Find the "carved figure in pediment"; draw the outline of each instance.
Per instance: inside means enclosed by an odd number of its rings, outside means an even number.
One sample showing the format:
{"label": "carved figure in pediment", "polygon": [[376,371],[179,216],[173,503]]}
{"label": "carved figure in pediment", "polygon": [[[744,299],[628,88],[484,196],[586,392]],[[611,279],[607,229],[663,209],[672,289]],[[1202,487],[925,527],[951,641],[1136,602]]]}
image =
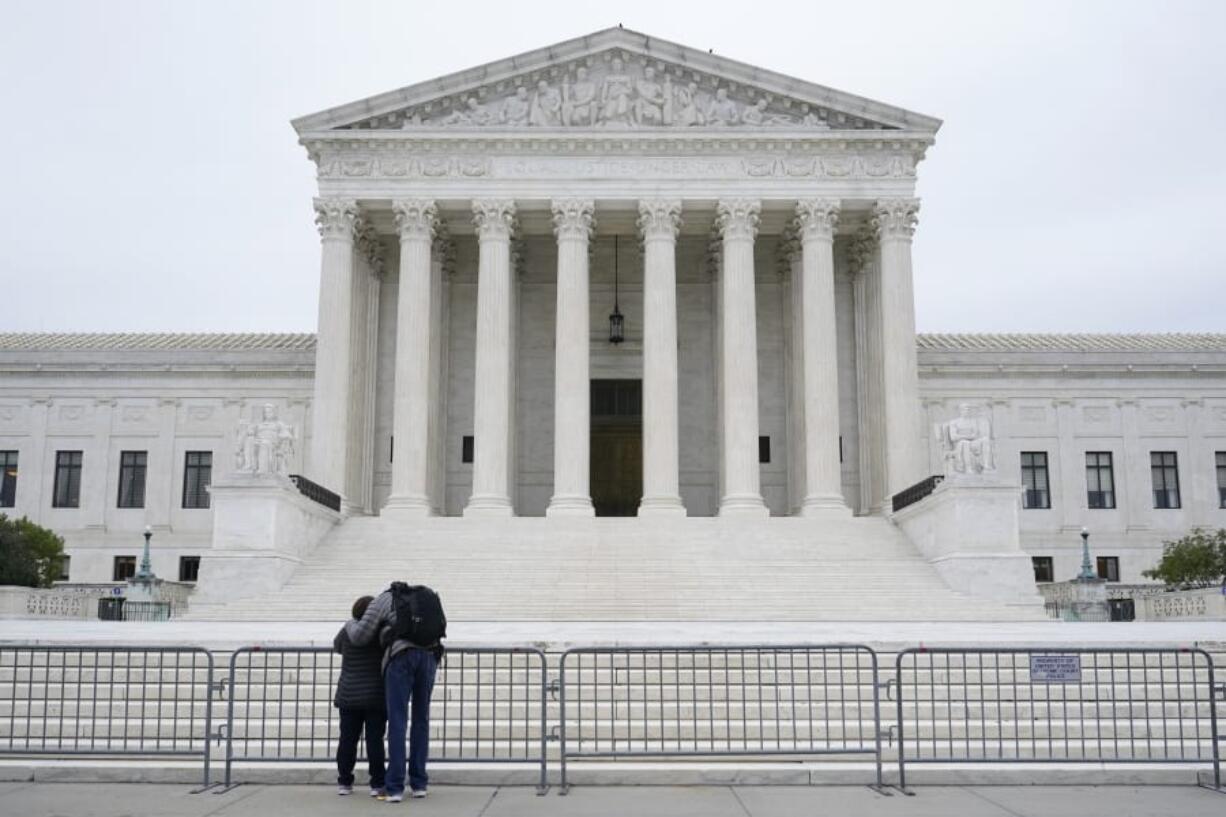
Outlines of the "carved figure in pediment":
{"label": "carved figure in pediment", "polygon": [[716,126],[732,126],[740,123],[740,112],[736,102],[728,98],[727,88],[719,88],[714,99],[711,100],[705,115],[706,124]]}
{"label": "carved figure in pediment", "polygon": [[501,121],[506,124],[513,125],[525,125],[529,122],[530,104],[527,88],[519,85],[514,95],[508,98],[504,104],[501,113]]}
{"label": "carved figure in pediment", "polygon": [[649,66],[644,69],[643,78],[635,83],[635,89],[637,97],[634,101],[634,122],[638,125],[661,125],[666,123],[664,114],[667,99],[664,86],[655,81],[653,68]]}
{"label": "carved figure in pediment", "polygon": [[741,115],[741,120],[744,124],[752,126],[760,126],[764,124],[766,120],[766,112],[767,101],[764,99],[759,99],[754,105],[746,108]]}
{"label": "carved figure in pediment", "polygon": [[673,91],[671,124],[682,127],[688,127],[702,124],[703,118],[698,106],[697,83],[691,82],[685,86],[677,86]]}
{"label": "carved figure in pediment", "polygon": [[605,78],[601,88],[600,102],[601,112],[601,123],[607,125],[622,125],[629,126],[632,122],[634,83],[630,76],[624,72],[624,62],[619,58],[613,58],[610,72]]}
{"label": "carved figure in pediment", "polygon": [[567,126],[590,127],[595,124],[597,112],[597,85],[588,79],[588,69],[581,65],[576,71],[575,83],[568,83],[563,86],[562,105],[562,123]]}
{"label": "carved figure in pediment", "polygon": [[545,80],[539,80],[537,87],[537,91],[533,98],[529,118],[529,124],[540,127],[556,127],[563,123],[562,116],[563,102],[561,94],[557,89],[551,88]]}
{"label": "carved figure in pediment", "polygon": [[489,125],[492,121],[493,117],[486,107],[477,101],[476,97],[467,97],[465,104],[465,108],[455,111],[446,118],[443,123],[448,125],[459,124]]}
{"label": "carved figure in pediment", "polygon": [[804,126],[825,129],[829,128],[828,124],[819,117],[816,111],[812,111],[807,104],[802,104],[801,109],[801,122]]}

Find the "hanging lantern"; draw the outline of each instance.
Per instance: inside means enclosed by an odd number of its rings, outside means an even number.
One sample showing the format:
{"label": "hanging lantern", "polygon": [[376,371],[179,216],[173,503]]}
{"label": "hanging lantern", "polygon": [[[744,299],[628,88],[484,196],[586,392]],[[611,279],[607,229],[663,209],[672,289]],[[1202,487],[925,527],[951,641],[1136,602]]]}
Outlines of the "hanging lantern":
{"label": "hanging lantern", "polygon": [[619,272],[618,267],[618,237],[614,235],[614,254],[615,294],[613,311],[609,316],[610,329],[609,342],[613,344],[621,344],[624,340],[624,316],[620,313],[618,299]]}

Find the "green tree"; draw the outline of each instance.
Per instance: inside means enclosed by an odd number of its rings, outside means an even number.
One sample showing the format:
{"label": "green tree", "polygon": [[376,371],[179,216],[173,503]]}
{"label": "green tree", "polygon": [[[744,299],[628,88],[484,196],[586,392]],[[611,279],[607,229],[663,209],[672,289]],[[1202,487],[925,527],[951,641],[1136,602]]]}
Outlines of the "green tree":
{"label": "green tree", "polygon": [[48,587],[58,578],[63,555],[64,540],[50,530],[42,527],[25,518],[13,519],[0,513],[0,585],[14,585],[30,587]]}
{"label": "green tree", "polygon": [[1226,529],[1220,529],[1215,532],[1197,528],[1179,540],[1164,542],[1163,556],[1155,569],[1144,571],[1145,576],[1163,581],[1168,587],[1183,589],[1205,587],[1226,583]]}

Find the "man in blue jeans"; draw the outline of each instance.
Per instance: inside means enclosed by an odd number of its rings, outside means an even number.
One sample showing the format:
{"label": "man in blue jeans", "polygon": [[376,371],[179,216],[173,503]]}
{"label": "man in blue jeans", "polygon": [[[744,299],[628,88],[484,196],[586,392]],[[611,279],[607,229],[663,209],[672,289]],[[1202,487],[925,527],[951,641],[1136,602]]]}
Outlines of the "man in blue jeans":
{"label": "man in blue jeans", "polygon": [[[386,802],[402,802],[404,796],[406,769],[405,744],[408,730],[408,778],[410,794],[413,798],[423,798],[427,796],[428,778],[426,770],[429,748],[429,714],[431,697],[437,669],[439,647],[421,647],[403,638],[392,638],[386,648],[382,662],[387,712],[388,765],[385,778]],[[384,632],[395,632],[396,616],[393,594],[390,589],[383,592],[370,603],[361,619],[347,621],[346,630],[350,642],[359,647],[379,639]]]}

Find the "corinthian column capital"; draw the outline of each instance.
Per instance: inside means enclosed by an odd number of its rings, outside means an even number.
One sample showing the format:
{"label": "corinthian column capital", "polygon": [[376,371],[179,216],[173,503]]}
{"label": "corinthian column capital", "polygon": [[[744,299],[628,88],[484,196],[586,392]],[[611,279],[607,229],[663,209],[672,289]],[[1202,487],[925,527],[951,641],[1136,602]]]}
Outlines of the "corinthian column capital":
{"label": "corinthian column capital", "polygon": [[316,197],[313,202],[315,213],[315,221],[321,237],[327,239],[353,240],[355,224],[360,213],[356,200],[336,197]]}
{"label": "corinthian column capital", "polygon": [[555,235],[560,239],[569,238],[580,238],[586,241],[590,239],[595,228],[594,209],[594,201],[590,199],[569,198],[569,199],[554,199],[551,204],[552,215]]}
{"label": "corinthian column capital", "polygon": [[392,207],[397,231],[401,240],[412,239],[431,241],[435,236],[438,227],[437,208],[435,202],[429,199],[401,199],[393,201]]}
{"label": "corinthian column capital", "polygon": [[504,200],[487,199],[473,201],[472,206],[474,221],[479,239],[492,238],[504,238],[509,239],[513,231],[515,223],[516,208],[513,200]]}
{"label": "corinthian column capital", "polygon": [[878,200],[874,208],[874,215],[871,222],[880,240],[897,239],[911,240],[915,229],[920,202],[918,198],[893,198]]}
{"label": "corinthian column capital", "polygon": [[795,223],[800,241],[815,239],[832,241],[839,218],[840,204],[838,200],[830,199],[809,199],[799,201],[797,205]]}
{"label": "corinthian column capital", "polygon": [[758,199],[726,199],[718,202],[717,209],[716,225],[724,239],[739,238],[752,240],[756,236],[759,223],[761,205]]}
{"label": "corinthian column capital", "polygon": [[677,199],[646,199],[639,202],[639,214],[637,226],[644,241],[661,238],[675,240],[681,224],[681,201]]}
{"label": "corinthian column capital", "polygon": [[878,244],[874,229],[866,226],[853,236],[847,246],[847,255],[849,271],[854,275],[863,272],[871,261]]}

